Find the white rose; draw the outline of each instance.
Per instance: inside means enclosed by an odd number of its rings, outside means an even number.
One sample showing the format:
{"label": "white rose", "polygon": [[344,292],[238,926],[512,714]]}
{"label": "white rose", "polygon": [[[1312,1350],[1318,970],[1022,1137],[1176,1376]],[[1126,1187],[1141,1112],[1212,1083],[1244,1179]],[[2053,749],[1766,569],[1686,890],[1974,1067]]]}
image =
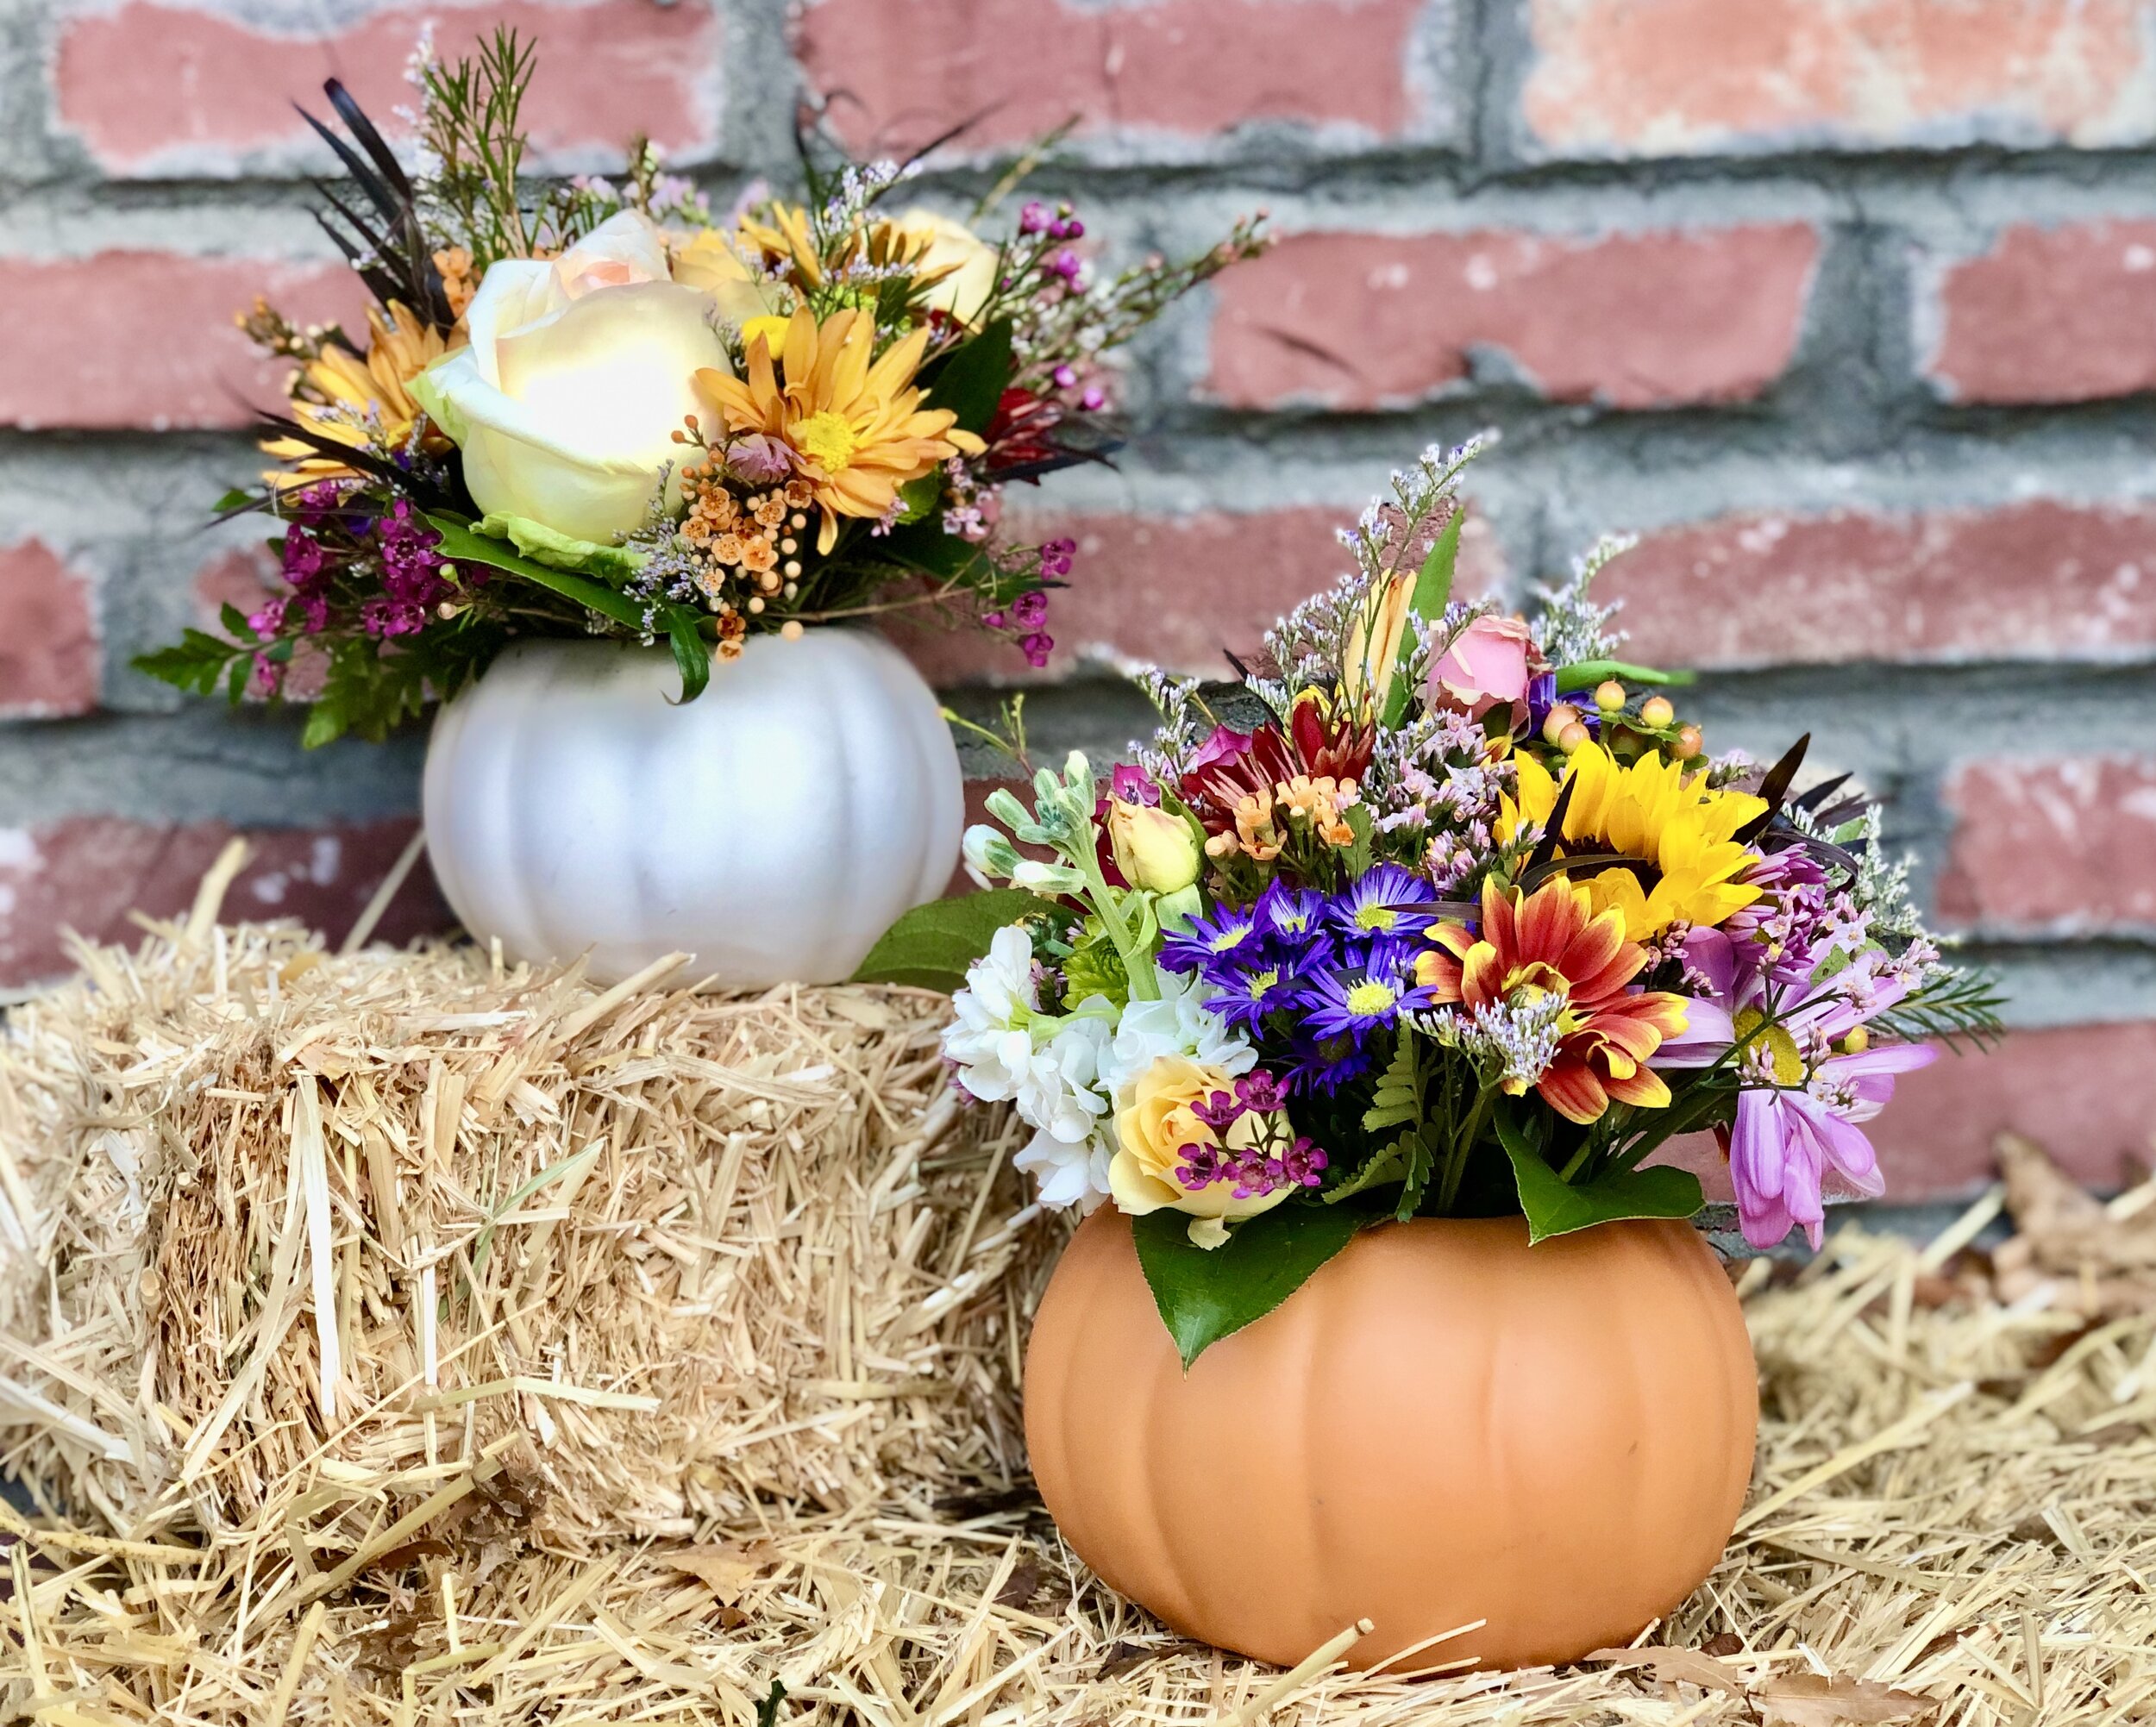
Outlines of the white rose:
{"label": "white rose", "polygon": [[896,226],[909,235],[931,235],[931,244],[920,262],[928,268],[953,266],[952,272],[931,286],[922,297],[922,304],[945,310],[960,323],[971,327],[995,291],[998,249],[984,242],[962,222],[918,206],[899,217]]}
{"label": "white rose", "polygon": [[670,435],[699,405],[693,379],[699,367],[730,370],[709,294],[670,281],[662,238],[647,217],[633,210],[614,216],[555,260],[504,260],[490,266],[467,313],[469,345],[436,364],[417,382],[413,392],[461,449],[466,483],[481,512],[523,516],[574,539],[605,543],[642,525],[662,469],[682,454]]}

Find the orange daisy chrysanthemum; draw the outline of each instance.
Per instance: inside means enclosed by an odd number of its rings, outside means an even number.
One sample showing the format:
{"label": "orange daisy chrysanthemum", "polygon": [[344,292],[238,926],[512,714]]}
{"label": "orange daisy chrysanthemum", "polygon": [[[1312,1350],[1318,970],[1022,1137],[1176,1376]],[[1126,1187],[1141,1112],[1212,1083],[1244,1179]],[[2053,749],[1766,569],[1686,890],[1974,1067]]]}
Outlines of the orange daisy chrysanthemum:
{"label": "orange daisy chrysanthemum", "polygon": [[[373,442],[395,449],[408,441],[423,411],[409,390],[410,383],[448,350],[443,337],[402,304],[392,303],[386,315],[373,307],[367,310],[371,341],[364,356],[330,344],[302,366],[294,381],[293,418],[324,437],[360,450]],[[286,465],[264,477],[277,490],[357,478],[356,470],[300,439],[287,437],[264,441],[261,449]],[[439,454],[452,447],[438,429],[429,427],[426,435],[429,449]]]}
{"label": "orange daisy chrysanthemum", "polygon": [[874,359],[874,320],[868,313],[846,309],[819,322],[805,306],[793,312],[774,351],[768,333],[758,329],[747,343],[745,381],[707,367],[695,374],[699,386],[724,417],[730,435],[761,434],[781,440],[795,453],[801,477],[812,486],[822,518],[817,550],[828,554],[836,541],[840,516],[878,519],[893,511],[900,486],[931,472],[952,455],[981,454],[981,439],[958,428],[951,410],[922,408],[923,392],[912,384],[930,339],[926,329],[916,329]]}
{"label": "orange daisy chrysanthemum", "polygon": [[[1645,1065],[1664,1040],[1684,1031],[1688,1018],[1685,998],[1667,992],[1626,991],[1649,959],[1643,947],[1626,940],[1625,913],[1615,907],[1595,913],[1589,891],[1560,876],[1529,896],[1492,881],[1483,886],[1480,932],[1455,923],[1440,923],[1430,933],[1438,950],[1419,956],[1417,982],[1432,991],[1434,1003],[1476,1008],[1526,1004],[1554,995],[1563,998],[1556,1057],[1533,1085],[1543,1099],[1566,1118],[1583,1124],[1598,1120],[1614,1101],[1645,1108],[1666,1106],[1671,1095],[1665,1083]],[[1525,1093],[1526,1078],[1508,1078],[1503,1088],[1513,1096]]]}

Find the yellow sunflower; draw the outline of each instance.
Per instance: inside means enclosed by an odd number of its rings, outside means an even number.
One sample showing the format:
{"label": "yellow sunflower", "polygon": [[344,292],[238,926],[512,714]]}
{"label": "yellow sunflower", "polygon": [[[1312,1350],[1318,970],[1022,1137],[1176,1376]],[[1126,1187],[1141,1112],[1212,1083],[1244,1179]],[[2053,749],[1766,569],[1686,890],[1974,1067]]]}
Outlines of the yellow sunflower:
{"label": "yellow sunflower", "polygon": [[[293,383],[292,417],[322,436],[360,450],[374,440],[392,447],[404,444],[423,411],[406,386],[447,351],[442,336],[402,304],[392,304],[386,318],[379,309],[369,307],[370,343],[363,358],[342,347],[328,346],[301,368]],[[357,477],[353,467],[298,439],[287,437],[264,441],[260,448],[285,465],[264,475],[270,486],[280,490]],[[440,453],[449,447],[440,433],[433,432],[429,443]]]}
{"label": "yellow sunflower", "polygon": [[822,518],[817,549],[827,554],[836,541],[839,516],[878,519],[893,509],[899,486],[929,474],[954,454],[977,454],[985,447],[978,437],[956,427],[952,411],[921,408],[923,392],[912,385],[929,340],[925,329],[917,329],[874,359],[874,322],[872,314],[843,310],[821,322],[800,307],[787,324],[776,364],[767,332],[755,330],[747,344],[745,383],[710,367],[697,372],[696,382],[724,417],[730,435],[761,434],[780,439],[798,454],[800,476],[812,485]]}
{"label": "yellow sunflower", "polygon": [[[1737,879],[1760,855],[1732,836],[1767,809],[1763,799],[1740,792],[1708,788],[1703,773],[1687,776],[1681,766],[1651,753],[1625,767],[1597,742],[1583,744],[1568,760],[1564,781],[1575,784],[1561,834],[1563,852],[1606,851],[1653,865],[1651,886],[1629,868],[1609,867],[1575,878],[1589,890],[1594,911],[1622,910],[1627,940],[1641,942],[1679,922],[1716,927],[1758,897],[1759,890]],[[1524,825],[1546,824],[1563,785],[1532,755],[1518,756],[1518,797],[1503,798],[1498,837],[1509,843]]]}

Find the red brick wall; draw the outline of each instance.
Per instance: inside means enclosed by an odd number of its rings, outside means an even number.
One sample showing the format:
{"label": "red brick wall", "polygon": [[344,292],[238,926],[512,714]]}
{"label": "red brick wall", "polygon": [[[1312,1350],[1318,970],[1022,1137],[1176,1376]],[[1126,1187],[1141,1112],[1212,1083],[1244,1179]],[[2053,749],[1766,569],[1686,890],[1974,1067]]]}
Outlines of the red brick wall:
{"label": "red brick wall", "polygon": [[[687,0],[362,0],[329,34],[241,0],[106,0],[34,9],[0,60],[0,986],[63,966],[57,929],[122,930],[128,906],[175,911],[224,835],[245,829],[263,850],[237,901],[348,923],[404,840],[419,742],[302,756],[288,724],[176,700],[126,660],[257,580],[245,526],[197,535],[208,503],[254,465],[243,427],[277,383],[231,329],[231,315],[264,289],[301,317],[351,316],[358,295],[307,218],[305,176],[328,162],[291,109],[334,71],[385,115],[421,22],[449,45],[499,21],[539,34],[536,140],[550,166],[602,169],[629,132],[649,129],[724,203],[757,178],[787,182],[796,101],[822,102],[832,129],[860,149],[903,150],[970,118],[921,190],[962,203],[1040,131],[1074,122],[1044,184],[1077,200],[1109,256],[1205,242],[1238,210],[1269,204],[1279,247],[1179,311],[1128,368],[1134,438],[1119,464],[1013,495],[1013,515],[1081,545],[1044,673],[990,645],[922,635],[919,662],[977,711],[989,684],[1025,681],[1039,742],[1106,748],[1144,720],[1110,671],[1135,656],[1207,670],[1338,567],[1332,532],[1420,445],[1497,423],[1508,441],[1475,475],[1470,579],[1521,600],[1605,526],[1643,535],[1607,579],[1641,657],[1698,664],[1711,736],[1765,752],[1808,726],[1822,761],[1858,769],[1890,800],[1926,904],[2009,981],[2019,1028],[2002,1051],[1919,1074],[1878,1135],[1902,1197],[1967,1187],[2003,1125],[2036,1130],[2092,1178],[2147,1152],[2156,1038],[2156,0],[806,0],[793,9]],[[392,927],[442,917],[420,881]]]}

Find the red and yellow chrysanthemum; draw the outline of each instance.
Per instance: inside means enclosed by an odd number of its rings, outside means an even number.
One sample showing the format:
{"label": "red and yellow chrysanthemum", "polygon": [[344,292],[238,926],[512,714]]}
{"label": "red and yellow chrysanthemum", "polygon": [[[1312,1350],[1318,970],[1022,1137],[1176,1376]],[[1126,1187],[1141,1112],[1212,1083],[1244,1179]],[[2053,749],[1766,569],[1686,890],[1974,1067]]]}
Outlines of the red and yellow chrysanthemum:
{"label": "red and yellow chrysanthemum", "polygon": [[[1665,1039],[1680,1034],[1688,1024],[1685,998],[1675,994],[1626,989],[1648,962],[1645,950],[1626,938],[1626,913],[1614,906],[1597,912],[1587,889],[1559,877],[1530,895],[1489,882],[1483,888],[1480,932],[1455,923],[1440,923],[1431,933],[1438,950],[1420,955],[1416,975],[1438,1004],[1477,1008],[1539,1004],[1551,996],[1562,998],[1556,1056],[1533,1085],[1543,1099],[1568,1119],[1584,1124],[1598,1120],[1614,1101],[1641,1107],[1665,1107],[1671,1095],[1665,1083],[1645,1064]],[[1504,1088],[1514,1096],[1524,1093],[1528,1079],[1509,1076]]]}

